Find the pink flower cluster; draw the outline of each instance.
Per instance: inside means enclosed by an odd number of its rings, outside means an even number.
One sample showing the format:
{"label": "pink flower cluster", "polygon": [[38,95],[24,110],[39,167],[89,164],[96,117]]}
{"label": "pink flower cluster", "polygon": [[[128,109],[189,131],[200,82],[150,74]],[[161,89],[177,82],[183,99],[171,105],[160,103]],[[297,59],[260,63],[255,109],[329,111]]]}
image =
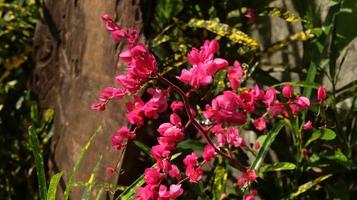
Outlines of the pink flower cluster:
{"label": "pink flower cluster", "polygon": [[[300,112],[310,107],[310,100],[306,97],[296,94],[293,87],[288,84],[278,90],[274,88],[263,89],[256,85],[252,88],[241,87],[247,75],[238,61],[234,62],[233,66],[229,66],[228,61],[221,58],[215,58],[214,54],[218,52],[219,46],[216,40],[206,41],[199,49],[193,48],[188,55],[188,61],[192,66],[189,70],[183,69],[177,79],[195,89],[209,85],[213,80],[216,73],[221,70],[226,70],[231,89],[227,89],[219,95],[212,99],[211,103],[206,105],[204,111],[198,114],[209,122],[211,126],[205,126],[196,118],[196,112],[189,103],[189,96],[179,87],[158,74],[158,70],[155,58],[145,45],[137,43],[138,31],[131,29],[124,29],[115,24],[107,14],[103,17],[107,30],[111,32],[113,39],[118,42],[123,39],[127,40],[129,48],[121,53],[118,57],[128,66],[126,75],[118,75],[115,79],[121,86],[120,88],[112,87],[105,88],[99,95],[99,103],[92,104],[92,109],[103,111],[110,100],[115,99],[121,99],[126,96],[133,96],[133,100],[126,103],[127,112],[125,116],[131,127],[124,126],[118,129],[111,139],[113,147],[117,149],[125,147],[128,141],[135,137],[137,128],[144,125],[146,119],[158,119],[159,115],[164,112],[170,107],[172,112],[167,123],[160,124],[157,130],[157,145],[151,147],[151,155],[156,161],[155,167],[146,169],[144,173],[145,185],[137,189],[136,200],[152,200],[156,199],[163,200],[175,199],[183,194],[181,183],[187,180],[191,183],[198,183],[203,177],[204,173],[202,166],[213,161],[219,155],[228,159],[233,159],[232,154],[239,148],[244,149],[248,147],[246,143],[240,135],[240,126],[251,123],[257,131],[264,131],[268,126],[269,119],[277,117],[294,117]],[[189,126],[193,126],[207,142],[200,157],[198,153],[194,152],[184,157],[181,165],[177,165],[172,163],[172,155],[177,149],[177,144],[185,139],[185,129]],[[151,98],[145,102],[137,94],[140,88],[152,78],[168,86],[167,88],[148,87],[147,91]],[[248,183],[256,181],[257,176],[255,170],[248,169],[242,172],[242,176],[237,179],[237,186],[242,187]],[[326,90],[320,86],[317,95],[317,100],[321,105],[327,96]],[[183,101],[172,101],[169,107],[168,100],[175,97],[169,95],[173,92],[177,93]],[[252,189],[243,199],[253,199],[257,193]],[[307,121],[304,126],[305,130],[312,129],[312,121]],[[111,174],[117,170],[111,167],[106,170]],[[183,121],[179,115],[186,114],[187,120]],[[260,148],[260,144],[257,142],[253,145],[256,150]],[[182,164],[184,168],[184,174],[179,171]]]}

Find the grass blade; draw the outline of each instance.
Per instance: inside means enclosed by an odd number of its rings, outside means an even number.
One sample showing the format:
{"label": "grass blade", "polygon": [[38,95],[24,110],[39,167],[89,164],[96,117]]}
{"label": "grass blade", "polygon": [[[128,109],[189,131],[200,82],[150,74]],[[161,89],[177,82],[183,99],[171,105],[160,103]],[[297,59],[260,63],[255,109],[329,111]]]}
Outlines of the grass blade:
{"label": "grass blade", "polygon": [[101,154],[99,158],[100,159],[98,159],[94,168],[91,174],[89,179],[85,185],[86,185],[85,191],[84,191],[82,196],[82,200],[88,200],[90,197],[91,191],[93,187],[95,184],[95,176],[98,170],[103,156]]}
{"label": "grass blade", "polygon": [[283,121],[279,121],[275,127],[268,133],[266,138],[261,146],[261,147],[257,155],[250,168],[256,170],[258,170],[265,157],[266,154],[275,138],[280,131],[283,127],[284,125]]}
{"label": "grass blade", "polygon": [[43,158],[41,148],[38,140],[36,131],[34,127],[32,126],[30,126],[28,130],[30,142],[30,146],[33,154],[34,156],[36,168],[37,178],[38,176],[39,191],[40,199],[42,200],[46,200],[46,196],[47,190],[45,172]]}
{"label": "grass blade", "polygon": [[47,200],[54,200],[56,199],[56,195],[57,187],[63,174],[63,172],[60,172],[56,174],[51,178],[47,194]]}
{"label": "grass blade", "polygon": [[89,140],[86,144],[81,150],[79,157],[76,162],[74,166],[73,170],[70,176],[67,184],[66,189],[64,193],[64,198],[62,199],[66,200],[68,199],[70,192],[73,186],[74,180],[74,178],[80,166],[82,159],[83,161],[84,156],[91,145],[98,132],[102,129],[101,128],[100,126],[90,138]]}
{"label": "grass blade", "polygon": [[287,199],[296,199],[296,197],[305,192],[311,189],[315,186],[317,185],[326,179],[332,176],[332,174],[330,174],[323,176],[319,177],[312,181],[310,181],[300,186],[299,187],[296,192],[295,192],[291,194],[290,195]]}

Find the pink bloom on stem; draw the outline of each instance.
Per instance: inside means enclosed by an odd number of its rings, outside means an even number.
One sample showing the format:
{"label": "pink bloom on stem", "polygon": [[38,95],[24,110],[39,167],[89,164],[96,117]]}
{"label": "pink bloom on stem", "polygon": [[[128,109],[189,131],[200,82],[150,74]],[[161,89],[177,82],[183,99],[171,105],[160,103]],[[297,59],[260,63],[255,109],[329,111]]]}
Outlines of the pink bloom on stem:
{"label": "pink bloom on stem", "polygon": [[208,105],[206,105],[206,109],[204,112],[204,116],[209,119],[219,124],[226,122],[232,124],[241,125],[245,123],[246,123],[246,115],[242,113],[237,111],[238,108],[240,108],[240,100],[238,96],[238,95],[231,91],[224,91],[223,94],[218,96],[212,100],[212,106]]}
{"label": "pink bloom on stem", "polygon": [[268,106],[274,105],[272,104],[275,102],[276,98],[276,90],[273,88],[269,88],[266,92],[263,98],[263,102]]}
{"label": "pink bloom on stem", "polygon": [[112,167],[107,167],[106,169],[106,173],[110,174],[110,175],[114,173],[115,171],[116,170]]}
{"label": "pink bloom on stem", "polygon": [[246,194],[245,196],[244,194],[244,200],[254,200],[254,195],[250,194]]}
{"label": "pink bloom on stem", "polygon": [[242,139],[244,138],[239,137],[239,130],[235,128],[229,127],[227,130],[227,142],[235,147],[245,146],[246,145],[244,140]]}
{"label": "pink bloom on stem", "polygon": [[159,196],[158,200],[168,200],[175,199],[181,195],[183,194],[183,189],[182,189],[180,184],[174,185],[176,184],[171,184],[170,187],[169,191],[168,191],[166,186],[164,185],[160,185],[159,188]]}
{"label": "pink bloom on stem", "polygon": [[218,42],[215,40],[210,41],[206,40],[202,47],[201,45],[200,50],[194,48],[190,51],[188,55],[188,59],[192,67],[190,70],[184,69],[182,70],[181,75],[177,77],[180,81],[186,84],[190,85],[195,88],[196,88],[210,84],[212,81],[212,76],[218,71],[228,66],[228,62],[226,60],[219,58],[214,58],[214,54],[218,51],[219,47]]}
{"label": "pink bloom on stem", "polygon": [[234,91],[236,91],[238,89],[241,79],[243,75],[243,71],[239,62],[237,61],[235,61],[233,67],[229,67],[228,69],[227,76],[231,86]]}
{"label": "pink bloom on stem", "polygon": [[198,158],[196,154],[197,153],[192,152],[192,153],[186,156],[183,161],[186,166],[186,167],[191,166],[195,166],[197,164],[197,160]]}
{"label": "pink bloom on stem", "polygon": [[255,111],[255,99],[252,93],[247,91],[246,92],[242,92],[239,96],[239,103],[241,108],[243,108],[243,110],[249,113],[251,113]]}
{"label": "pink bloom on stem", "polygon": [[106,103],[104,102],[100,102],[102,103],[94,103],[91,105],[91,109],[94,110],[104,111],[106,106]]}
{"label": "pink bloom on stem", "polygon": [[247,11],[245,17],[246,17],[250,20],[248,21],[252,21],[254,18],[254,12],[252,8],[247,8]]}
{"label": "pink bloom on stem", "polygon": [[143,125],[144,121],[144,116],[143,109],[144,103],[139,96],[134,96],[135,101],[134,102],[130,102],[126,104],[128,111],[125,116],[130,123],[139,126]]}
{"label": "pink bloom on stem", "polygon": [[126,31],[122,29],[116,29],[118,30],[113,30],[111,34],[112,34],[112,38],[117,42],[119,42],[124,36],[125,38],[126,32]]}
{"label": "pink bloom on stem", "polygon": [[242,177],[248,180],[253,182],[255,181],[257,177],[256,172],[255,170],[247,169],[246,171],[242,173]]}
{"label": "pink bloom on stem", "polygon": [[113,135],[111,139],[112,141],[112,145],[113,145],[115,149],[119,149],[123,146],[124,142],[128,139],[133,139],[135,137],[135,133],[131,132],[126,126],[122,126],[124,127],[119,128],[116,134]]}
{"label": "pink bloom on stem", "polygon": [[247,180],[241,177],[238,177],[237,180],[237,184],[239,188],[241,188],[245,185],[246,181]]}
{"label": "pink bloom on stem", "polygon": [[260,143],[257,141],[256,141],[253,146],[255,150],[258,150],[260,147]]}
{"label": "pink bloom on stem", "polygon": [[161,159],[165,159],[169,158],[171,152],[170,151],[166,146],[162,145],[156,145],[151,148],[151,152],[150,152],[152,156],[156,159],[161,160]]}
{"label": "pink bloom on stem", "polygon": [[143,110],[146,117],[156,119],[160,116],[158,114],[165,111],[168,107],[167,101],[168,95],[168,90],[164,90],[158,89],[150,88],[146,91],[153,96],[152,97],[148,102],[147,101],[143,107]]}
{"label": "pink bloom on stem", "polygon": [[115,77],[115,79],[117,82],[117,83],[121,84],[123,88],[124,88],[129,92],[133,94],[134,94],[140,89],[141,83],[139,78],[129,75],[119,75]]}
{"label": "pink bloom on stem", "polygon": [[179,127],[183,126],[182,125],[182,123],[180,117],[175,113],[174,113],[170,115],[170,122],[175,125]]}
{"label": "pink bloom on stem", "polygon": [[254,88],[254,90],[253,88],[250,92],[253,96],[256,101],[258,100],[262,100],[264,97],[264,91],[261,89],[260,88],[257,83]]}
{"label": "pink bloom on stem", "polygon": [[169,176],[173,178],[176,178],[177,180],[181,179],[180,171],[176,165],[172,165],[170,170],[169,171]]}
{"label": "pink bloom on stem", "polygon": [[311,121],[309,120],[303,125],[303,129],[305,130],[309,130],[313,129],[313,126]]}
{"label": "pink bloom on stem", "polygon": [[184,105],[182,101],[177,101],[179,102],[173,101],[170,106],[170,108],[171,108],[173,112],[177,112],[183,109],[184,107]]}
{"label": "pink bloom on stem", "polygon": [[321,85],[318,89],[317,94],[317,99],[319,103],[321,103],[326,99],[327,95],[327,93],[326,89],[322,86]]}
{"label": "pink bloom on stem", "polygon": [[203,171],[201,167],[195,167],[197,168],[193,167],[190,166],[186,168],[186,172],[185,173],[191,183],[196,183],[201,180],[203,173]]}
{"label": "pink bloom on stem", "polygon": [[310,107],[310,101],[307,97],[301,96],[297,98],[297,104],[301,109],[305,109],[309,107]]}
{"label": "pink bloom on stem", "polygon": [[264,130],[266,127],[266,121],[265,117],[261,117],[253,120],[253,124],[256,129],[260,131]]}
{"label": "pink bloom on stem", "polygon": [[119,55],[120,59],[127,63],[128,67],[128,74],[132,74],[141,79],[141,80],[145,80],[149,78],[151,74],[157,72],[157,66],[155,58],[144,45],[140,44],[139,44],[123,52]]}
{"label": "pink bloom on stem", "polygon": [[137,200],[151,200],[156,199],[156,195],[155,193],[157,192],[153,191],[154,187],[151,185],[147,185],[144,187],[139,187],[137,190],[137,192],[138,196],[134,199]]}
{"label": "pink bloom on stem", "polygon": [[209,162],[216,157],[217,154],[213,146],[209,144],[207,144],[204,149],[202,156],[205,161]]}
{"label": "pink bloom on stem", "polygon": [[147,168],[144,173],[144,179],[146,184],[150,185],[154,185],[159,183],[164,176],[164,175],[160,173],[158,168]]}
{"label": "pink bloom on stem", "polygon": [[275,117],[283,113],[285,109],[285,106],[281,103],[276,103],[268,107],[268,112],[271,117]]}
{"label": "pink bloom on stem", "polygon": [[282,95],[286,98],[292,98],[294,94],[294,91],[292,86],[288,84],[286,84],[282,89]]}

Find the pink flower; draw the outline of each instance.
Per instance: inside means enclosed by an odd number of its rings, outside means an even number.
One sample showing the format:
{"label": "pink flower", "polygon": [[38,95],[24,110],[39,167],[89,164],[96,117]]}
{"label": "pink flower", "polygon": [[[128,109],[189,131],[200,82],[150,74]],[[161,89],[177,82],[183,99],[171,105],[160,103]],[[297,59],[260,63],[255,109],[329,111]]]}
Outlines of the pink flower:
{"label": "pink flower", "polygon": [[151,185],[147,185],[144,187],[139,187],[137,190],[137,192],[138,196],[134,199],[137,200],[152,200],[157,198],[156,195],[157,195],[155,191],[153,190],[156,188]]}
{"label": "pink flower", "polygon": [[230,91],[224,91],[222,95],[217,96],[216,98],[212,100],[212,106],[208,105],[206,105],[206,109],[204,112],[204,116],[209,119],[219,124],[226,122],[232,124],[241,125],[245,123],[246,123],[246,115],[238,111],[237,109],[240,108],[241,103],[239,97],[234,93]]}
{"label": "pink flower", "polygon": [[218,42],[215,40],[210,41],[206,40],[204,44],[200,50],[193,48],[188,55],[188,59],[192,67],[190,70],[183,69],[180,76],[176,77],[181,81],[186,84],[190,85],[195,88],[196,88],[210,84],[212,81],[212,76],[218,71],[228,66],[228,62],[226,60],[219,58],[214,58],[214,54],[218,51],[219,47]]}
{"label": "pink flower", "polygon": [[155,58],[144,45],[140,44],[139,44],[123,52],[119,55],[120,59],[124,61],[128,66],[128,74],[132,76],[132,77],[136,77],[140,79],[141,80],[145,80],[149,78],[151,74],[157,72],[157,66]]}
{"label": "pink flower", "polygon": [[134,102],[130,102],[126,104],[128,112],[126,114],[126,119],[132,124],[139,126],[143,125],[144,121],[144,114],[143,109],[144,103],[139,96],[134,96],[135,101]]}
{"label": "pink flower", "polygon": [[244,140],[240,137],[239,136],[239,130],[235,128],[229,127],[227,130],[227,142],[235,147],[245,146],[246,145]]}
{"label": "pink flower", "polygon": [[198,158],[196,154],[197,153],[192,152],[192,153],[186,156],[183,161],[186,166],[187,167],[192,166],[192,167],[196,165],[197,164],[197,160]]}
{"label": "pink flower", "polygon": [[94,110],[104,111],[106,106],[106,103],[104,102],[100,102],[102,103],[94,103],[91,105],[91,109]]}
{"label": "pink flower", "polygon": [[266,92],[263,98],[263,102],[268,106],[274,105],[272,104],[275,102],[276,98],[276,90],[273,88],[269,88]]}
{"label": "pink flower", "polygon": [[241,108],[243,108],[243,110],[249,113],[251,113],[255,111],[255,99],[252,93],[253,92],[249,92],[245,91],[247,92],[242,92],[239,96],[239,101],[238,101]]}
{"label": "pink flower", "polygon": [[114,173],[115,171],[116,170],[112,167],[107,167],[106,169],[106,173],[110,174],[110,175]]}
{"label": "pink flower", "polygon": [[181,179],[180,171],[176,165],[172,165],[170,170],[169,171],[169,176],[173,178],[176,178],[177,180]]}
{"label": "pink flower", "polygon": [[246,17],[250,20],[248,21],[252,21],[254,18],[254,12],[252,8],[248,8],[245,16]]}
{"label": "pink flower", "polygon": [[243,75],[243,71],[239,62],[237,61],[235,61],[233,67],[229,67],[228,70],[227,76],[231,86],[234,91],[236,91],[238,89],[240,82],[241,79]]}
{"label": "pink flower", "polygon": [[260,147],[260,143],[257,141],[256,141],[253,146],[255,150],[258,150]]}
{"label": "pink flower", "polygon": [[260,131],[264,130],[266,127],[266,121],[265,117],[261,117],[253,120],[253,124],[256,129]]}
{"label": "pink flower", "polygon": [[166,111],[166,110],[168,106],[167,102],[168,94],[168,90],[164,90],[158,89],[150,88],[146,91],[153,96],[152,97],[148,102],[145,103],[145,104],[142,109],[143,109],[145,116],[149,118],[157,119],[159,116],[158,114],[162,112]]}
{"label": "pink flower", "polygon": [[140,79],[134,76],[130,75],[119,75],[115,77],[117,83],[121,84],[123,88],[124,88],[129,92],[133,94],[134,94],[139,90],[142,83],[141,83]]}
{"label": "pink flower", "polygon": [[180,117],[175,113],[174,113],[170,115],[170,122],[175,125],[179,127],[183,126],[182,125],[182,123]]}
{"label": "pink flower", "polygon": [[112,34],[112,38],[117,42],[119,42],[124,36],[125,38],[126,32],[126,31],[122,29],[116,29],[118,30],[113,30],[111,34]]}
{"label": "pink flower", "polygon": [[281,103],[276,103],[268,107],[268,112],[271,117],[275,117],[283,113],[285,109],[285,106]]}
{"label": "pink flower", "polygon": [[177,112],[183,109],[184,105],[182,101],[177,101],[179,102],[173,101],[170,106],[170,108],[171,108],[173,112]]}
{"label": "pink flower", "polygon": [[319,103],[321,103],[326,99],[327,95],[326,89],[322,86],[321,85],[318,89],[317,94],[317,99]]}
{"label": "pink flower", "polygon": [[250,194],[246,194],[245,196],[244,194],[244,200],[254,200],[254,195]]}
{"label": "pink flower", "polygon": [[209,162],[216,157],[217,154],[213,146],[208,144],[207,144],[204,149],[202,156],[205,161]]}
{"label": "pink flower", "polygon": [[297,98],[297,104],[300,108],[301,109],[305,109],[309,107],[310,107],[310,101],[307,97],[301,96]]}
{"label": "pink flower", "polygon": [[159,183],[164,176],[164,175],[160,173],[158,168],[147,168],[144,173],[144,179],[146,184],[151,185],[155,185]]}
{"label": "pink flower", "polygon": [[191,183],[196,183],[201,180],[203,173],[203,171],[201,167],[195,167],[197,168],[193,167],[190,166],[186,168],[186,172],[185,173]]}
{"label": "pink flower", "polygon": [[151,148],[151,152],[150,152],[153,157],[158,160],[165,159],[169,158],[170,154],[170,152],[168,148],[166,146],[162,145],[156,145]]}
{"label": "pink flower", "polygon": [[111,140],[114,147],[114,148],[118,150],[119,149],[123,146],[127,139],[133,139],[135,137],[135,133],[131,132],[130,131],[126,126],[119,128],[117,132],[117,133],[112,136]]}
{"label": "pink flower", "polygon": [[309,119],[303,126],[304,131],[305,130],[309,130],[313,129],[312,123]]}
{"label": "pink flower", "polygon": [[159,196],[158,200],[168,200],[175,199],[181,195],[183,194],[183,189],[182,189],[180,184],[174,185],[176,184],[171,184],[170,187],[169,191],[167,191],[167,187],[164,185],[160,185],[159,190]]}
{"label": "pink flower", "polygon": [[257,175],[256,176],[256,172],[255,170],[247,169],[246,171],[242,173],[242,177],[249,181],[253,181],[252,182],[256,181]]}
{"label": "pink flower", "polygon": [[241,188],[245,185],[246,181],[247,180],[241,177],[238,177],[237,180],[237,184],[239,188]]}
{"label": "pink flower", "polygon": [[294,91],[292,86],[288,84],[286,85],[282,88],[282,95],[287,98],[292,98],[294,94]]}

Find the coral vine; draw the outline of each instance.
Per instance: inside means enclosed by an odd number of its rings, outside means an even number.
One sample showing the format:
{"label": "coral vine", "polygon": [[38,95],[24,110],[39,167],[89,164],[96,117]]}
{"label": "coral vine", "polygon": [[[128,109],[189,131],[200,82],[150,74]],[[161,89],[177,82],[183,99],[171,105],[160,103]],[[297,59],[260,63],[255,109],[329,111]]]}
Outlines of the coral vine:
{"label": "coral vine", "polygon": [[[144,177],[146,185],[138,189],[136,200],[153,199],[175,199],[183,194],[181,183],[187,180],[194,184],[200,181],[204,174],[202,166],[213,161],[219,155],[231,161],[236,159],[233,153],[237,148],[250,148],[240,135],[239,127],[248,123],[252,123],[256,130],[261,131],[267,129],[269,120],[280,116],[287,117],[296,116],[300,111],[310,107],[310,100],[306,97],[295,95],[292,85],[285,85],[281,92],[283,98],[279,101],[278,92],[275,88],[262,89],[257,85],[252,88],[240,88],[244,73],[238,60],[230,68],[227,60],[220,58],[215,58],[214,54],[219,51],[219,43],[215,40],[206,40],[200,50],[193,48],[188,55],[188,60],[192,67],[188,70],[183,68],[181,75],[176,78],[183,83],[196,89],[209,85],[218,71],[228,68],[227,78],[232,90],[226,90],[211,100],[211,104],[207,104],[203,113],[204,117],[212,123],[208,129],[196,118],[187,94],[177,85],[168,80],[159,73],[154,55],[148,49],[145,45],[137,43],[139,32],[133,29],[125,29],[118,26],[107,14],[103,18],[107,30],[111,32],[113,39],[117,42],[125,38],[128,43],[129,49],[120,54],[119,58],[128,65],[127,74],[119,75],[115,78],[122,88],[108,87],[99,94],[99,103],[92,104],[91,109],[103,111],[110,100],[122,98],[129,95],[133,95],[133,101],[127,103],[127,112],[125,116],[132,128],[122,127],[112,136],[112,144],[115,149],[125,147],[127,142],[135,137],[137,127],[144,125],[146,119],[157,119],[160,113],[166,112],[169,107],[168,102],[172,93],[177,93],[182,99],[171,102],[170,107],[172,111],[169,121],[160,125],[157,130],[160,135],[157,139],[158,144],[151,148],[151,155],[156,160],[157,166],[145,170]],[[185,178],[181,173],[179,167],[170,161],[172,153],[178,143],[185,139],[185,128],[192,124],[207,142],[201,158],[194,151],[182,160],[185,167]],[[257,180],[256,171],[239,164],[242,171],[242,176],[237,178],[237,185],[241,187]],[[150,87],[147,91],[151,96],[150,101],[144,102],[137,94],[143,84],[150,80],[155,80],[167,86],[167,88],[160,88]],[[326,97],[326,92],[324,88],[318,88],[318,100],[321,104]],[[253,199],[257,192],[252,190],[246,194],[245,199]],[[179,114],[184,114],[181,110],[185,111],[188,121],[183,123]],[[303,128],[312,129],[311,122],[307,122]],[[259,150],[260,144],[256,141],[254,148]],[[166,183],[171,183],[169,186],[165,185],[163,179],[167,179]],[[116,169],[110,168],[108,172],[113,173]]]}

